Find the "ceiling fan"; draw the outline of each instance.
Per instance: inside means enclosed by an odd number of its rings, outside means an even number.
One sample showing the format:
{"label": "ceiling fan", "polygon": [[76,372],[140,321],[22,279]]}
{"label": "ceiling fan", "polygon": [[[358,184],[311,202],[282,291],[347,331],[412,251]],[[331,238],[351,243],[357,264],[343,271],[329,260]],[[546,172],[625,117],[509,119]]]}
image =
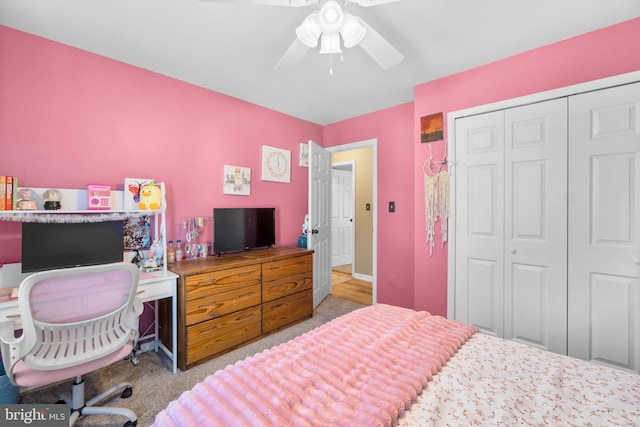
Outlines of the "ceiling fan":
{"label": "ceiling fan", "polygon": [[[359,46],[368,54],[385,70],[393,67],[401,62],[405,58],[399,51],[362,19],[344,11],[339,2],[335,0],[204,0],[222,3],[235,3],[292,7],[302,7],[314,4],[320,7],[308,15],[296,30],[296,37],[274,68],[286,68],[299,64],[309,50],[320,46],[319,54],[338,54],[342,53],[341,47],[348,48]],[[345,5],[353,3],[366,7],[395,2],[401,0],[341,0]]]}

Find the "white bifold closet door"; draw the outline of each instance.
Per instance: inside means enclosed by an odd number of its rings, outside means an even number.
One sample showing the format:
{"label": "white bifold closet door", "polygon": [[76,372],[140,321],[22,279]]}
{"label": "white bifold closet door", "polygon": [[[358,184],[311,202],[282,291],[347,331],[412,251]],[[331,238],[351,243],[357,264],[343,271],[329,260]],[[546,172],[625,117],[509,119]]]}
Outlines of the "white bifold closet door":
{"label": "white bifold closet door", "polygon": [[640,373],[640,99],[640,82],[570,97],[569,190],[569,210],[568,353],[573,356]]}
{"label": "white bifold closet door", "polygon": [[456,176],[455,203],[456,245],[454,318],[475,325],[484,332],[511,339],[563,354],[567,351],[567,103],[565,98],[456,119]]}

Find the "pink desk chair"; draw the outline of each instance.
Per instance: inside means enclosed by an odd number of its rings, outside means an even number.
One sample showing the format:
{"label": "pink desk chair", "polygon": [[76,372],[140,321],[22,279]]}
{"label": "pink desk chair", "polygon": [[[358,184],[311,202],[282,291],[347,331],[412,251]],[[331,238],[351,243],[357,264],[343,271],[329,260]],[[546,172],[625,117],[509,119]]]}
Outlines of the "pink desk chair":
{"label": "pink desk chair", "polygon": [[23,387],[38,387],[73,378],[72,394],[66,393],[60,397],[71,407],[70,426],[80,417],[93,414],[118,414],[129,418],[124,427],[136,426],[137,421],[136,413],[124,408],[99,407],[95,405],[124,387],[122,398],[129,397],[132,392],[131,383],[122,383],[85,402],[83,375],[121,360],[132,352],[138,332],[138,318],[144,308],[136,296],[139,270],[132,264],[120,263],[105,265],[54,270],[32,274],[23,281],[19,288],[18,301],[23,331],[19,338],[15,338],[14,325],[12,320],[0,323],[0,347],[6,372],[12,384]]}

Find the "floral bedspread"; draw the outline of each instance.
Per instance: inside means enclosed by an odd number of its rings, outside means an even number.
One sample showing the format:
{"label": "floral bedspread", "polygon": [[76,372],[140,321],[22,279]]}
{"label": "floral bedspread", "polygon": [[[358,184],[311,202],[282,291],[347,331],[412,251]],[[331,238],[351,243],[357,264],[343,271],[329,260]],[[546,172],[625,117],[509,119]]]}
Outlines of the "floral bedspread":
{"label": "floral bedspread", "polygon": [[640,375],[635,374],[548,352],[519,343],[483,334],[475,334],[458,351],[429,383],[410,408],[398,421],[399,427],[418,426],[469,426],[473,425],[496,426],[640,426]]}

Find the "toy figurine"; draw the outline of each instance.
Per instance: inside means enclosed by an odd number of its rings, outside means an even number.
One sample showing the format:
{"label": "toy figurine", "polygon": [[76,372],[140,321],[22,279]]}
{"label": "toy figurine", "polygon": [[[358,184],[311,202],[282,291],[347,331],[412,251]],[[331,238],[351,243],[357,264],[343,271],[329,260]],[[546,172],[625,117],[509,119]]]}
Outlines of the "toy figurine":
{"label": "toy figurine", "polygon": [[160,208],[162,201],[162,196],[160,187],[152,183],[148,183],[143,185],[140,189],[138,206],[140,210],[156,210]]}
{"label": "toy figurine", "polygon": [[142,266],[143,270],[151,271],[152,270],[158,269],[163,266],[163,250],[162,243],[160,239],[156,238],[150,248],[148,253],[148,257],[143,261]]}

